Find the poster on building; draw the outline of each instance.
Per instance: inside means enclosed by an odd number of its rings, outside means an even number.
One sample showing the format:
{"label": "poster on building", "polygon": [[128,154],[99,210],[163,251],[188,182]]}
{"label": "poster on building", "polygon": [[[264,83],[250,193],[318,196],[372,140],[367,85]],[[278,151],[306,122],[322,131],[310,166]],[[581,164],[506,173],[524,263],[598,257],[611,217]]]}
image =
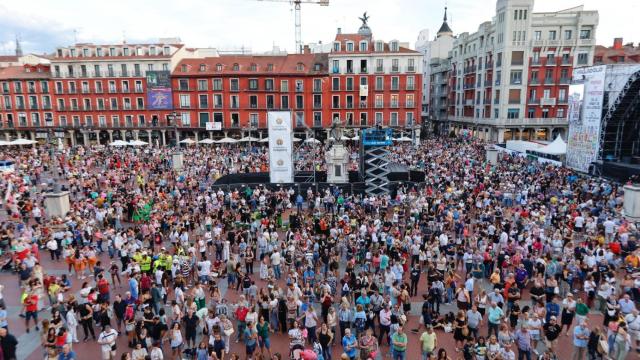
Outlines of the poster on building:
{"label": "poster on building", "polygon": [[569,86],[568,105],[568,122],[571,124],[581,124],[582,118],[582,112],[584,96],[584,90],[585,86],[583,82],[579,84],[573,84]]}
{"label": "poster on building", "polygon": [[582,110],[578,121],[572,121],[569,118],[569,133],[568,137],[566,158],[567,166],[579,171],[588,172],[590,164],[596,160],[600,147],[600,134],[604,92],[605,74],[606,66],[596,66],[574,69],[573,74],[574,82],[584,82],[583,99],[581,107]]}
{"label": "poster on building", "polygon": [[172,94],[170,72],[168,71],[147,71],[146,74],[147,100],[147,105],[150,110],[170,110],[173,108],[172,99]]}
{"label": "poster on building", "polygon": [[154,110],[172,110],[172,93],[171,88],[147,88],[147,102],[149,109]]}
{"label": "poster on building", "polygon": [[152,88],[171,88],[170,71],[154,71],[150,70],[146,72],[147,87]]}
{"label": "poster on building", "polygon": [[294,179],[292,143],[292,117],[290,112],[282,111],[277,112],[268,112],[268,126],[269,148],[269,161],[270,183],[292,183]]}

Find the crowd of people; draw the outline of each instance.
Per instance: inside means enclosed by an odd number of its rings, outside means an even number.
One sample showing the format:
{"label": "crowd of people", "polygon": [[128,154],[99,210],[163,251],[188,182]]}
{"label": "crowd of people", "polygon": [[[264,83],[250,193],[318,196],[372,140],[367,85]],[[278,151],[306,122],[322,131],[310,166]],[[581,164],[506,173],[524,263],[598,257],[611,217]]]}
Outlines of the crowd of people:
{"label": "crowd of people", "polygon": [[[346,193],[337,188],[296,192],[295,188],[255,186],[227,190],[213,186],[218,177],[232,171],[264,171],[269,157],[261,148],[186,148],[184,169],[173,171],[169,150],[152,148],[130,150],[74,148],[52,156],[46,148],[8,151],[2,155],[15,161],[16,171],[3,173],[0,182],[4,211],[0,233],[2,268],[14,272],[22,293],[20,300],[26,332],[40,332],[43,359],[81,359],[74,349],[80,341],[93,342],[103,359],[324,359],[439,359],[556,359],[564,344],[572,343],[571,359],[623,359],[640,347],[640,317],[637,309],[640,261],[636,226],[622,216],[622,189],[616,182],[579,175],[568,169],[504,155],[496,165],[485,162],[483,143],[471,139],[438,139],[393,148],[391,158],[426,171],[425,184],[399,186],[393,193],[377,196]],[[50,178],[70,191],[71,210],[63,217],[48,217],[42,199]],[[17,339],[9,326],[5,300],[0,301],[0,359],[16,359]],[[64,264],[64,275],[51,273],[44,264]],[[286,339],[287,351],[272,349],[271,340]],[[312,148],[305,148],[305,160],[313,156]]]}

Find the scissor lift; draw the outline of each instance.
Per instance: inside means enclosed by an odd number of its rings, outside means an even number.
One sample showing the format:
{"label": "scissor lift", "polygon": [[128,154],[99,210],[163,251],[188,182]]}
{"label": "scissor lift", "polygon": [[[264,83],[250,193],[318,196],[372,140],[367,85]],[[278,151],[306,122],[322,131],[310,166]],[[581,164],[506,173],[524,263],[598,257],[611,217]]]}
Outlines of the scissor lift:
{"label": "scissor lift", "polygon": [[392,146],[392,129],[369,128],[362,131],[361,137],[360,160],[360,167],[362,176],[365,182],[365,190],[368,195],[377,195],[386,194],[390,193],[388,176],[389,153],[388,146]]}

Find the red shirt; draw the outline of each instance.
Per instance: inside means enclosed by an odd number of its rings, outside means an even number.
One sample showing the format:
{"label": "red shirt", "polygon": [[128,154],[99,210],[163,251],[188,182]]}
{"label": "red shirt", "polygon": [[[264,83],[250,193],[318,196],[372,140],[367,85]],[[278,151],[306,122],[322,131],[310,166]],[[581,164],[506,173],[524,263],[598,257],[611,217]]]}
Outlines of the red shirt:
{"label": "red shirt", "polygon": [[34,294],[35,295],[29,295],[25,298],[24,302],[25,308],[27,312],[37,312],[38,302],[38,296]]}

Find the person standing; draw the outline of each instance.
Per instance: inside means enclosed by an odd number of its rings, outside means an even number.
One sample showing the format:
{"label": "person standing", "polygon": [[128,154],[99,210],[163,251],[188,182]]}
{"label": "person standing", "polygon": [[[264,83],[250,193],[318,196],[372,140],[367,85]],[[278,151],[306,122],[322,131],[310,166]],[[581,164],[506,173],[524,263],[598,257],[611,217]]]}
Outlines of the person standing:
{"label": "person standing", "polygon": [[487,337],[491,337],[492,330],[497,338],[498,335],[498,329],[502,318],[504,314],[501,308],[497,306],[496,302],[492,302],[490,307],[488,310],[488,333]]}
{"label": "person standing", "polygon": [[407,335],[404,333],[402,325],[399,325],[395,333],[391,336],[392,342],[392,360],[406,360],[407,339]]}
{"label": "person standing", "polygon": [[344,352],[350,360],[355,360],[357,351],[357,341],[355,337],[351,332],[351,328],[346,328],[344,331],[344,335],[342,339],[342,344]]}
{"label": "person standing", "polygon": [[418,284],[420,279],[421,273],[420,267],[418,263],[416,263],[410,273],[410,281],[411,279],[409,290],[410,296],[416,296],[418,292]]}
{"label": "person standing", "polygon": [[588,340],[589,338],[590,332],[583,321],[578,324],[574,329],[573,334],[573,348],[572,360],[583,360],[587,351]]}
{"label": "person standing", "polygon": [[116,357],[116,342],[118,335],[117,331],[107,324],[104,329],[99,335],[97,343],[101,345],[102,359],[105,360],[114,360]]}
{"label": "person standing", "polygon": [[17,360],[16,352],[18,341],[14,335],[10,334],[6,328],[0,328],[0,347],[2,351],[3,359],[6,360]]}
{"label": "person standing", "polygon": [[435,350],[437,346],[437,336],[433,329],[432,325],[427,325],[426,330],[421,334],[420,339],[422,354],[422,360],[427,360]]}
{"label": "person standing", "polygon": [[514,341],[517,345],[518,349],[518,360],[522,360],[524,358],[531,360],[532,344],[532,338],[530,333],[525,324],[522,325],[520,329],[516,332]]}

